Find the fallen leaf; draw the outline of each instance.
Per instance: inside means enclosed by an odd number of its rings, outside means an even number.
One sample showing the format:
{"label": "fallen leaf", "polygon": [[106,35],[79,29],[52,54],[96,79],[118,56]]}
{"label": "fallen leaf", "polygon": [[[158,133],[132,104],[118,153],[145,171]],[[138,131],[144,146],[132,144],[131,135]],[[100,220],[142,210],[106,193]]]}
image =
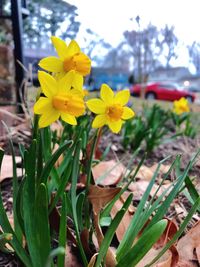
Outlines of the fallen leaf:
{"label": "fallen leaf", "polygon": [[168,241],[170,241],[178,230],[178,227],[174,220],[171,220],[167,218],[164,219],[167,219],[168,223],[166,228],[164,232],[160,238],[156,243],[156,244],[153,246],[157,249],[166,245]]}
{"label": "fallen leaf", "polygon": [[[152,178],[158,166],[157,162],[156,164],[152,165],[154,166],[148,167],[144,165],[141,166],[136,176],[137,179],[145,180],[150,181]],[[160,166],[159,175],[161,175],[165,173],[169,170],[170,166],[171,165],[167,165],[161,164]],[[131,173],[134,174],[135,170]]]}
{"label": "fallen leaf", "polygon": [[[0,181],[0,182],[4,180],[6,178],[12,178],[13,176],[13,169],[12,156],[10,155],[4,155],[1,168]],[[20,163],[21,161],[21,157],[17,156],[15,157],[16,163]],[[17,176],[23,175],[22,174],[21,169],[19,168],[17,168]]]}
{"label": "fallen leaf", "polygon": [[95,265],[96,259],[98,255],[98,253],[95,253],[91,258],[89,263],[87,267],[94,267]]}
{"label": "fallen leaf", "polygon": [[196,223],[193,228],[189,229],[191,230],[187,232],[187,234],[180,239],[177,244],[177,248],[180,258],[180,262],[183,261],[188,263],[186,264],[190,264],[193,261],[197,261],[199,265],[200,263],[200,221]]}
{"label": "fallen leaf", "polygon": [[[132,217],[128,210],[127,210],[122,219],[120,223],[117,228],[116,233],[117,238],[119,242],[122,240],[125,233],[126,232],[129,225],[131,221]],[[121,199],[118,199],[113,206],[112,210],[111,211],[111,215],[112,219],[114,218],[117,213],[122,207],[124,203],[123,202]]]}
{"label": "fallen leaf", "polygon": [[[158,254],[162,249],[159,249],[151,248],[149,251],[136,266],[137,267],[143,267],[151,262]],[[162,257],[160,257],[158,261],[152,266],[156,267],[171,267],[172,259],[172,252],[169,250],[167,250]]]}
{"label": "fallen leaf", "polygon": [[[57,168],[60,166],[64,158],[62,153],[57,160],[54,166]],[[59,146],[57,143],[56,143],[52,152],[53,153],[54,153],[58,150]]]}
{"label": "fallen leaf", "polygon": [[94,213],[97,214],[101,211],[101,209],[105,207],[105,205],[111,201],[114,197],[116,195],[120,192],[121,188],[104,188],[94,185],[90,185],[89,190],[88,198],[91,203],[92,204]]}
{"label": "fallen leaf", "polygon": [[94,167],[92,169],[93,176],[96,183],[97,184],[105,186],[117,184],[122,178],[124,174],[125,170],[125,168],[123,164],[114,160],[109,160],[111,161],[103,161],[98,164]]}
{"label": "fallen leaf", "polygon": [[[106,204],[110,202],[114,197],[116,195],[120,192],[121,188],[102,188],[98,186],[94,185],[90,185],[89,190],[88,198],[92,205],[93,209],[93,213],[94,225],[99,248],[100,247],[104,238],[101,228],[99,224],[99,219],[100,211],[104,208]],[[106,266],[109,267],[113,267],[116,265],[116,261],[115,256],[113,252],[109,246],[106,256],[105,262],[106,260]]]}

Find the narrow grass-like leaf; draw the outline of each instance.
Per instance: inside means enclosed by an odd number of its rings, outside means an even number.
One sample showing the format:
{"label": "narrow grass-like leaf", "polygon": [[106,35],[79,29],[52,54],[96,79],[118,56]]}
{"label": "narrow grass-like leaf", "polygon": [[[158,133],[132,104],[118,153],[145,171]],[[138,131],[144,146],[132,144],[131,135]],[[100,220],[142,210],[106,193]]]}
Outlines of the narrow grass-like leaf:
{"label": "narrow grass-like leaf", "polygon": [[8,134],[8,139],[11,152],[12,157],[13,173],[12,185],[13,187],[13,209],[14,221],[14,225],[15,233],[20,241],[22,242],[22,231],[19,224],[16,212],[17,212],[16,207],[16,201],[18,189],[19,187],[17,173],[17,168],[16,164],[15,155],[14,146],[11,137],[10,130],[6,124],[6,123],[2,121],[3,124]]}
{"label": "narrow grass-like leaf", "polygon": [[170,205],[176,196],[179,191],[181,187],[184,182],[185,178],[187,177],[188,173],[192,166],[196,158],[200,152],[200,151],[198,151],[195,156],[191,159],[182,175],[179,177],[177,182],[173,189],[167,197],[161,206],[160,206],[155,215],[148,226],[147,229],[152,225],[159,220],[163,218],[163,217],[167,211]]}
{"label": "narrow grass-like leaf", "polygon": [[79,159],[82,142],[80,139],[79,142],[77,144],[74,155],[72,172],[71,179],[71,189],[70,193],[71,197],[72,211],[75,229],[77,242],[79,247],[84,266],[86,267],[88,264],[88,262],[82,245],[80,237],[79,225],[78,223],[77,212],[76,208],[77,202],[76,194],[78,175],[79,175],[80,167]]}
{"label": "narrow grass-like leaf", "polygon": [[200,205],[200,196],[196,201],[192,207],[190,211],[181,225],[179,229],[174,235],[173,237],[165,246],[155,258],[147,265],[144,267],[149,267],[157,261],[172,245],[181,235],[186,227],[188,223],[192,218],[193,215],[199,207]]}
{"label": "narrow grass-like leaf", "polygon": [[54,258],[55,257],[59,255],[64,255],[65,253],[65,248],[61,247],[59,247],[57,248],[52,250],[48,257],[46,264],[43,266],[48,267],[52,267],[52,262]]}
{"label": "narrow grass-like leaf", "polygon": [[112,221],[106,233],[100,248],[97,258],[96,262],[95,267],[99,267],[105,256],[111,243],[118,226],[120,223],[124,215],[132,201],[132,194],[130,194],[120,210],[121,211],[118,211],[116,215]]}
{"label": "narrow grass-like leaf", "polygon": [[[122,189],[112,200],[104,209],[101,214],[101,217],[109,217],[111,210],[114,204],[120,197],[128,188],[128,187],[132,181],[133,181],[137,174],[145,159],[145,154],[140,161],[132,177],[132,180],[131,178],[127,184],[126,182],[126,184]],[[132,169],[131,169],[126,177],[126,179],[129,179],[132,172]],[[129,163],[133,162],[132,161],[132,159],[131,159]]]}
{"label": "narrow grass-like leaf", "polygon": [[77,197],[77,199],[76,203],[77,201],[76,207],[77,205],[77,219],[79,226],[79,231],[81,232],[83,229],[83,218],[82,220],[83,213],[83,209],[85,196],[85,192],[83,193],[84,192],[80,193]]}
{"label": "narrow grass-like leaf", "polygon": [[68,162],[69,166],[65,166],[67,167],[65,172],[61,180],[61,182],[59,186],[56,194],[53,200],[49,209],[49,214],[51,213],[53,209],[56,205],[59,199],[63,194],[66,188],[66,185],[70,177],[72,168],[71,163],[72,162]]}
{"label": "narrow grass-like leaf", "polygon": [[28,267],[32,267],[32,264],[30,259],[24,248],[23,248],[13,230],[11,226],[4,208],[2,199],[1,195],[1,191],[0,194],[0,215],[1,213],[0,220],[0,224],[4,232],[11,233],[13,238],[12,239],[9,243],[10,243],[18,257],[19,257],[24,264],[24,265]]}
{"label": "narrow grass-like leaf", "polygon": [[138,229],[139,227],[142,214],[142,212],[145,206],[149,196],[152,188],[155,182],[155,180],[158,174],[161,164],[169,158],[170,157],[168,157],[160,161],[148,186],[144,194],[143,195],[142,199],[141,199],[136,211],[126,232],[123,239],[120,244],[118,248],[116,253],[117,257],[117,260],[120,261],[121,257],[125,254],[133,243],[134,240],[138,233]]}
{"label": "narrow grass-like leaf", "polygon": [[193,201],[193,203],[199,198],[199,194],[196,189],[191,180],[188,175],[185,180],[185,184],[188,191]]}
{"label": "narrow grass-like leaf", "polygon": [[[48,205],[47,190],[45,185],[41,184],[38,189],[38,193],[37,191],[35,206],[34,215],[33,222],[34,220],[35,233],[37,240],[37,248],[38,258],[40,258],[40,266],[43,267],[47,261],[50,251],[50,230],[48,216]],[[32,256],[32,260],[35,261],[35,260]]]}
{"label": "narrow grass-like leaf", "polygon": [[47,180],[48,177],[51,171],[54,166],[54,165],[60,156],[67,148],[72,142],[71,141],[67,141],[62,145],[61,145],[51,157],[46,163],[44,167],[41,175],[40,180],[42,183],[46,184]]}
{"label": "narrow grass-like leaf", "polygon": [[[67,230],[66,232],[67,227],[66,223],[67,217],[66,200],[66,195],[64,192],[63,196],[62,201],[61,215],[59,231],[59,247],[61,247],[65,248],[66,244],[66,238]],[[58,255],[57,263],[57,267],[63,267],[65,262],[65,254],[62,254],[62,253]]]}
{"label": "narrow grass-like leaf", "polygon": [[164,219],[151,226],[147,232],[143,234],[132,248],[129,248],[128,252],[122,257],[121,258],[116,267],[125,267],[129,266],[130,267],[134,267],[144,256],[151,248],[156,242],[160,237],[164,231],[167,225],[167,220]]}

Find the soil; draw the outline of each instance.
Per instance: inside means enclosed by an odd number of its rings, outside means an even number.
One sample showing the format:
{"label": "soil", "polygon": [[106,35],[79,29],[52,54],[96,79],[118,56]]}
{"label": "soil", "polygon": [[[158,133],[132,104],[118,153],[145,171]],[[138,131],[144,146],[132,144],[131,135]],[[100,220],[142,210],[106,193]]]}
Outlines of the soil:
{"label": "soil", "polygon": [[[186,166],[191,157],[196,153],[198,148],[200,148],[200,134],[193,139],[186,137],[179,137],[175,140],[166,144],[162,144],[155,149],[148,157],[145,162],[145,166],[151,166],[155,163],[157,163],[171,154],[172,158],[166,162],[169,163],[177,156],[175,155],[181,154],[182,160],[182,170]],[[121,143],[121,136],[110,133],[106,133],[106,135],[103,135],[98,146],[103,153],[109,145],[110,149],[106,157],[106,160],[111,159],[118,159],[126,166],[127,166],[131,158],[133,152],[129,149],[124,149]],[[12,206],[12,183],[11,179],[6,179],[1,182],[1,189],[3,201],[5,205],[8,215],[11,214]],[[0,252],[0,267],[10,267],[23,266],[20,262],[15,256],[11,254],[7,254]],[[19,142],[23,141],[26,146],[30,139],[30,135],[26,130],[23,132],[15,131],[14,138],[14,143],[16,150]],[[196,178],[195,181],[197,190],[200,192],[200,159],[198,159],[196,163],[190,172],[191,175]],[[188,210],[190,206],[187,200],[184,196],[180,196],[176,201],[181,202]],[[133,160],[133,164],[137,165],[144,153],[142,150]],[[7,140],[0,140],[3,142],[1,144],[7,153],[10,150],[6,141]],[[175,210],[171,209],[168,215],[170,217],[174,217],[174,211]]]}

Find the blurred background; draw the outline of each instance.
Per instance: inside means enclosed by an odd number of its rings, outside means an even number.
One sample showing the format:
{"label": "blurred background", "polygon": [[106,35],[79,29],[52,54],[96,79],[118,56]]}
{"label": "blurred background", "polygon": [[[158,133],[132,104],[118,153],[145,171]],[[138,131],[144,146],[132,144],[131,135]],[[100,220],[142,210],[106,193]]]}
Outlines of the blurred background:
{"label": "blurred background", "polygon": [[[198,0],[175,0],[150,0],[135,1],[127,0],[121,1],[109,0],[67,0],[25,0],[19,1],[22,16],[20,32],[22,40],[21,48],[23,53],[23,64],[27,70],[32,72],[31,77],[34,84],[38,85],[37,77],[38,61],[43,57],[56,54],[49,37],[54,35],[63,39],[68,43],[71,39],[75,39],[80,44],[81,48],[92,60],[92,68],[91,75],[85,79],[85,87],[89,90],[99,90],[101,83],[107,83],[115,90],[120,90],[124,88],[132,88],[137,84],[147,84],[153,82],[170,82],[170,84],[176,84],[176,88],[187,90],[196,94],[200,93],[200,33],[199,29],[200,21]],[[12,50],[16,45],[14,41],[13,34],[16,24],[10,19],[13,0],[0,0],[0,91],[5,90],[5,86],[11,86],[14,73],[14,63],[12,63]]]}

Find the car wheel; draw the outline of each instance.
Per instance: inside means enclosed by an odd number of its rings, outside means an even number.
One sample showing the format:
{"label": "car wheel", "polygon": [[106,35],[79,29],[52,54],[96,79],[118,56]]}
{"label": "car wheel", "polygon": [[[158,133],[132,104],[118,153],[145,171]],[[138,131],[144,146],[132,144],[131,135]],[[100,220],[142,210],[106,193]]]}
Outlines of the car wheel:
{"label": "car wheel", "polygon": [[189,101],[187,102],[192,103],[193,102],[193,98],[190,96],[185,96],[185,98]]}
{"label": "car wheel", "polygon": [[151,100],[152,100],[156,99],[156,95],[154,93],[150,92],[146,94],[145,98]]}

